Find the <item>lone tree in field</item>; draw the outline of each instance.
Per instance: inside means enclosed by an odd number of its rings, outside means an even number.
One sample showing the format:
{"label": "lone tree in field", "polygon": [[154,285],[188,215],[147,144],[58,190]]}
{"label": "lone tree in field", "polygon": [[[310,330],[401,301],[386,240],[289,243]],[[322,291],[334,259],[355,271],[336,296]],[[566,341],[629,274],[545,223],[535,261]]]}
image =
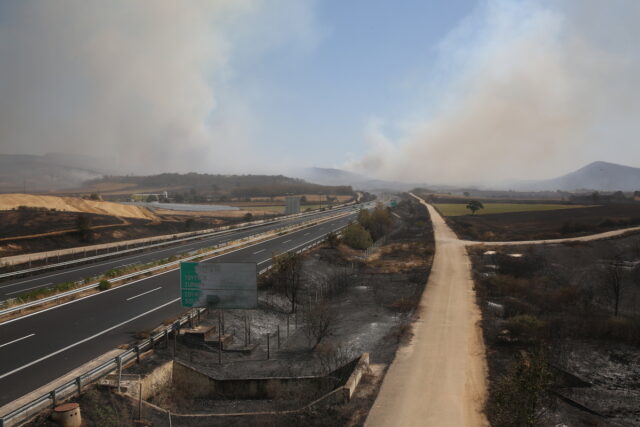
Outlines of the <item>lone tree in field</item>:
{"label": "lone tree in field", "polygon": [[273,271],[272,276],[274,289],[284,295],[288,299],[291,304],[291,313],[295,313],[298,294],[302,284],[301,274],[302,272],[302,258],[300,254],[292,253],[286,253],[279,255],[273,257]]}
{"label": "lone tree in field", "polygon": [[472,215],[476,215],[474,214],[479,210],[484,208],[483,204],[479,201],[473,200],[474,201],[470,201],[466,206],[466,208],[470,210],[472,213]]}

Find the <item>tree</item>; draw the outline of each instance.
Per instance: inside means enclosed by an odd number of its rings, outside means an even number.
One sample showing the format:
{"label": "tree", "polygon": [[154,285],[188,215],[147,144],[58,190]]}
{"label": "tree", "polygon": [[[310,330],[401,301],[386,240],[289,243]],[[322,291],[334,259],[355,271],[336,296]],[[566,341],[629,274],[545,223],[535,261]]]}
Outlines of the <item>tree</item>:
{"label": "tree", "polygon": [[301,276],[302,270],[302,255],[294,253],[286,253],[281,255],[274,255],[272,261],[273,264],[272,273],[273,286],[276,291],[284,295],[288,299],[291,304],[290,313],[295,313],[298,294],[302,284]]}
{"label": "tree", "polygon": [[77,226],[80,233],[81,240],[87,242],[92,240],[93,235],[91,230],[92,226],[92,219],[89,215],[85,214],[79,214],[77,217]]}
{"label": "tree", "polygon": [[343,234],[343,239],[344,243],[354,249],[358,249],[362,250],[366,249],[372,245],[373,241],[371,235],[361,224],[357,223],[353,223],[348,226],[345,230]]}
{"label": "tree", "polygon": [[471,194],[467,191],[466,191],[463,193],[465,197],[469,197],[470,195]]}
{"label": "tree", "polygon": [[382,203],[378,203],[371,213],[369,225],[367,229],[371,234],[374,241],[379,239],[385,235],[390,231],[392,224],[392,218],[389,210]]}
{"label": "tree", "polygon": [[618,316],[620,299],[624,291],[625,279],[625,270],[620,260],[606,261],[606,264],[599,270],[601,282],[605,287],[607,289],[613,300],[614,310],[614,316]]}
{"label": "tree", "polygon": [[338,235],[334,232],[331,232],[327,234],[327,241],[329,245],[331,248],[335,248],[337,247],[339,243],[339,239]]}
{"label": "tree", "polygon": [[243,219],[245,222],[249,222],[253,219],[253,215],[250,213],[246,213],[243,218]]}
{"label": "tree", "polygon": [[330,305],[324,302],[320,302],[309,309],[305,330],[309,341],[312,346],[312,349],[315,349],[325,337],[329,336],[334,332],[336,321],[336,316]]}
{"label": "tree", "polygon": [[475,215],[476,211],[477,211],[484,208],[483,204],[479,201],[473,200],[474,201],[470,201],[466,206],[466,208],[470,210],[472,213],[472,215]]}

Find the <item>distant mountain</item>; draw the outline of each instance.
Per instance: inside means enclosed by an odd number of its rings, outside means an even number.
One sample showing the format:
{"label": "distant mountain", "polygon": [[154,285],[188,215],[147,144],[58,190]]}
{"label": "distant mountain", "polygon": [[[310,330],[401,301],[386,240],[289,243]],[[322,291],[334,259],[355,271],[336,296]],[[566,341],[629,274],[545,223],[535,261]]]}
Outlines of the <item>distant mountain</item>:
{"label": "distant mountain", "polygon": [[640,190],[640,168],[631,167],[602,161],[596,161],[580,169],[562,176],[553,179],[545,180],[524,182],[514,185],[514,189],[523,190],[553,190],[573,191],[586,190],[609,191],[636,191]]}
{"label": "distant mountain", "polygon": [[77,155],[68,155],[56,153],[41,155],[12,155],[0,154],[0,192],[12,192],[21,191],[33,192],[63,189],[79,186],[86,180],[99,177],[109,172],[108,162]]}
{"label": "distant mountain", "polygon": [[325,185],[350,185],[355,189],[367,191],[381,190],[400,191],[407,191],[420,185],[417,184],[407,183],[374,179],[363,175],[341,169],[312,167],[300,170],[292,173],[295,176],[310,182]]}

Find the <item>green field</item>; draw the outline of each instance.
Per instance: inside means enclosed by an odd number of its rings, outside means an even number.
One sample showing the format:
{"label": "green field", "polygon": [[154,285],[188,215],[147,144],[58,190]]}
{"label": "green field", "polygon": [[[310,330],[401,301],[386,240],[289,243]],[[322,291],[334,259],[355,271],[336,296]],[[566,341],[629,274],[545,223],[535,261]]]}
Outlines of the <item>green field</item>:
{"label": "green field", "polygon": [[[484,203],[484,208],[476,212],[476,215],[489,214],[518,212],[537,211],[552,210],[578,208],[585,207],[581,205],[551,204],[516,203],[515,203]],[[442,204],[433,204],[443,216],[458,216],[472,214],[466,207],[466,204],[457,204],[446,203]]]}

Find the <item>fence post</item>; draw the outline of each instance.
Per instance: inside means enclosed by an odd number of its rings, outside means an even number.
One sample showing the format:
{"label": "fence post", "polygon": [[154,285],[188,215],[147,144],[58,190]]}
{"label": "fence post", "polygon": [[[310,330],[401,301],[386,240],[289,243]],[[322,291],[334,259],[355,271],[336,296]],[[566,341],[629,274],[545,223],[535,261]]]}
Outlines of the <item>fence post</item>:
{"label": "fence post", "polygon": [[122,361],[120,356],[119,356],[115,359],[117,360],[118,370],[117,389],[118,393],[122,392],[121,391],[121,385],[122,365]]}
{"label": "fence post", "polygon": [[222,343],[221,322],[221,311],[219,311],[218,314],[218,348],[219,346],[218,353],[218,364],[221,364],[222,358],[222,348],[223,344]]}
{"label": "fence post", "polygon": [[136,358],[136,363],[139,364],[140,362],[140,349],[138,345],[135,346]]}
{"label": "fence post", "polygon": [[[50,394],[52,402],[52,406],[55,407],[56,405],[56,391],[55,389],[51,391]],[[1,422],[0,424],[1,426]]]}
{"label": "fence post", "polygon": [[278,323],[277,328],[277,339],[278,351],[280,348],[280,326]]}
{"label": "fence post", "polygon": [[81,381],[81,377],[77,377],[75,381],[76,381],[76,383],[78,391],[78,397],[82,396],[81,395],[82,387]]}
{"label": "fence post", "polygon": [[267,331],[267,360],[271,359],[270,358],[270,335]]}

